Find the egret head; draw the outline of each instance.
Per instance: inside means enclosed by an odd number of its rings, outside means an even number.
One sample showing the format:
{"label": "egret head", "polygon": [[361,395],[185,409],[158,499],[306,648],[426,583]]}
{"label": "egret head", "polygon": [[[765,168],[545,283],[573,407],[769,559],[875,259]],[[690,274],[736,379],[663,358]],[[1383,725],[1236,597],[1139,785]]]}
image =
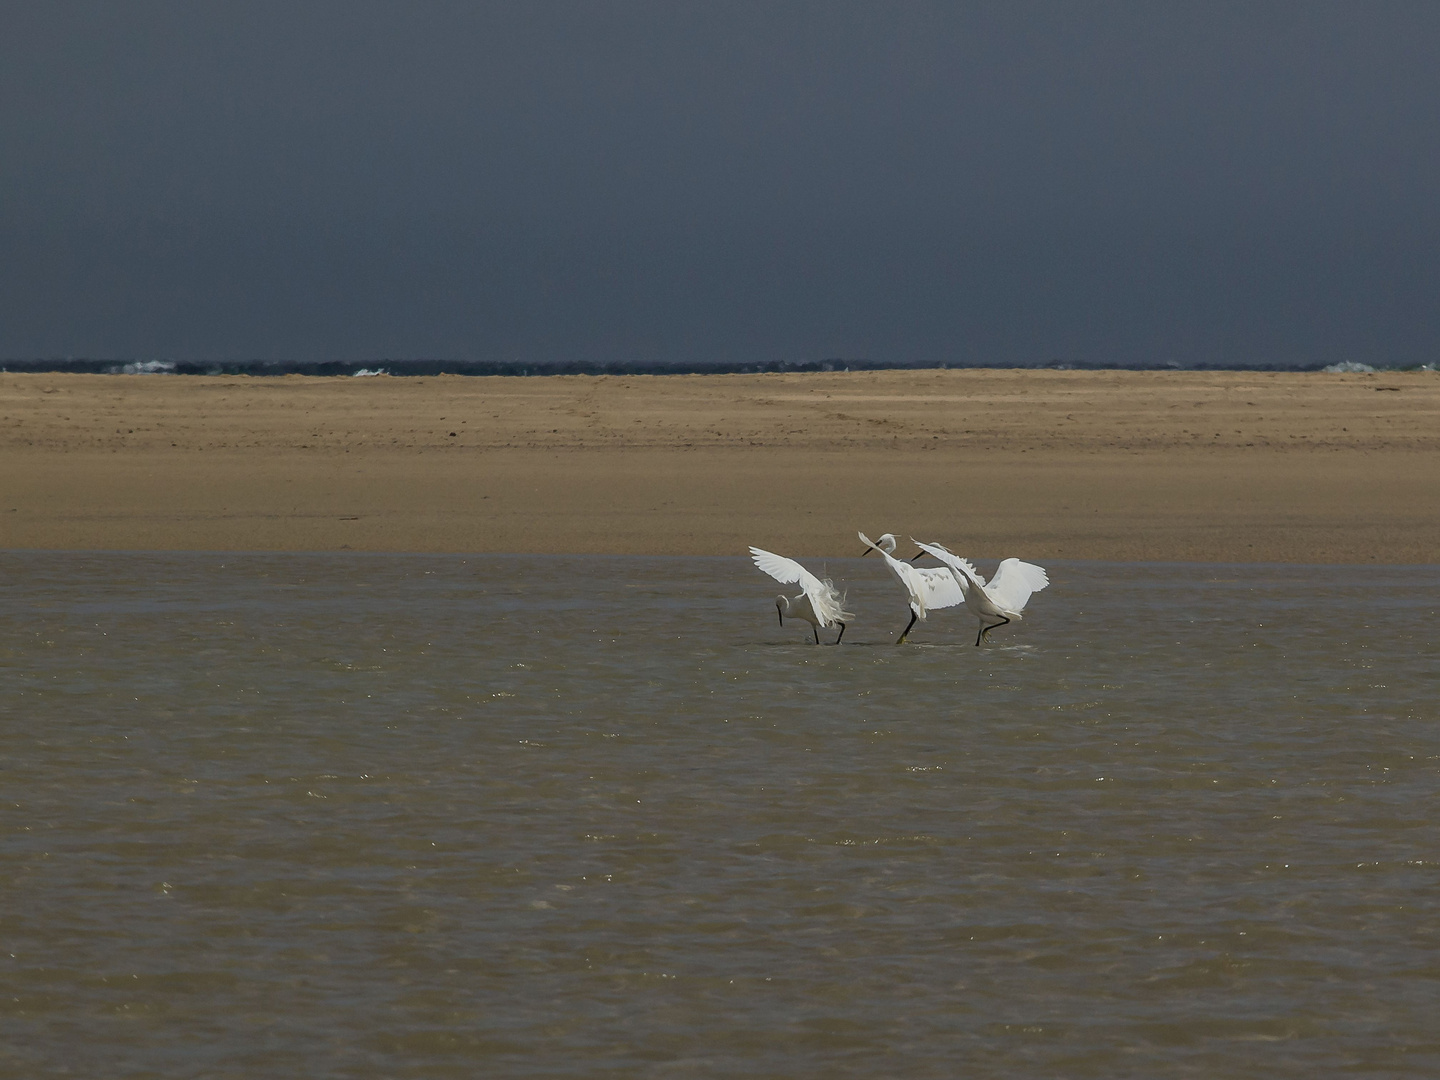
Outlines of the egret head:
{"label": "egret head", "polygon": [[789,610],[790,604],[789,598],[783,595],[779,595],[775,598],[775,602],[777,609],[777,615],[779,619],[779,625],[783,628],[783,616]]}
{"label": "egret head", "polygon": [[[918,554],[909,560],[912,564],[929,553],[922,549],[916,553]],[[943,551],[949,551],[943,545],[937,544],[932,544],[931,546],[936,547]],[[912,537],[910,542],[919,544]]]}
{"label": "egret head", "polygon": [[[896,547],[896,540],[893,534],[886,533],[881,535],[875,542],[873,547],[881,550],[888,554],[893,554]],[[862,553],[861,557],[867,556],[872,548],[868,546]],[[861,539],[869,543],[868,539],[861,533]]]}

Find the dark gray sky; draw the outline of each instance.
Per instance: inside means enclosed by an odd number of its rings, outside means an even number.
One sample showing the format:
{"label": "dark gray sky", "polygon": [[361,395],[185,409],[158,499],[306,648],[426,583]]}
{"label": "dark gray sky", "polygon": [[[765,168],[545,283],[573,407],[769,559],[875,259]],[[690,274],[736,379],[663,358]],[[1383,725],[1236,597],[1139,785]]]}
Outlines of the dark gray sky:
{"label": "dark gray sky", "polygon": [[1423,362],[1440,360],[1440,3],[775,3],[174,2],[48,3],[0,0],[0,358],[125,357],[313,359],[734,360],[861,358],[896,361]]}

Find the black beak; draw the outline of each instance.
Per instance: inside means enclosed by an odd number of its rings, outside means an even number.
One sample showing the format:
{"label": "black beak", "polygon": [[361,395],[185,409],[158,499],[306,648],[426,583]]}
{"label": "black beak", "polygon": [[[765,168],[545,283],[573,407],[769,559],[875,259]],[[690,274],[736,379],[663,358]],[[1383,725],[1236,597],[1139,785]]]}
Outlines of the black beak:
{"label": "black beak", "polygon": [[861,557],[863,557],[869,554],[871,549],[866,548],[862,553]]}

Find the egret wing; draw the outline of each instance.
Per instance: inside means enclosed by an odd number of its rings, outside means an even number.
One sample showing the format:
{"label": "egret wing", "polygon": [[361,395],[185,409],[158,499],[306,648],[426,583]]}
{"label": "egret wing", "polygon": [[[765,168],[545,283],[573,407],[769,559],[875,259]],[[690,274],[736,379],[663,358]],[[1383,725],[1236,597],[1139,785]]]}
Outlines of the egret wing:
{"label": "egret wing", "polygon": [[[856,534],[869,550],[873,550],[883,558],[888,568],[906,590],[909,596],[912,609],[920,619],[925,619],[927,610],[933,605],[931,601],[934,590],[930,588],[922,572],[906,561],[895,558],[892,554],[873,542],[862,531]],[[948,606],[942,603],[938,606]]]}
{"label": "egret wing", "polygon": [[927,553],[938,559],[956,571],[957,577],[968,574],[968,579],[983,588],[986,583],[984,576],[978,573],[973,564],[961,557],[955,555],[942,545],[936,544],[927,544],[915,541],[918,547]]}
{"label": "egret wing", "polygon": [[831,623],[850,619],[854,616],[843,610],[843,597],[829,580],[820,580],[796,561],[752,546],[749,549],[756,567],[782,584],[799,584],[807,597],[822,627],[828,627]]}
{"label": "egret wing", "polygon": [[1023,610],[1032,594],[1044,589],[1050,583],[1045,570],[1037,565],[1024,562],[1015,558],[1008,558],[1000,563],[987,591],[996,605],[1006,611],[1017,615]]}
{"label": "egret wing", "polygon": [[791,584],[799,582],[808,592],[809,582],[819,582],[797,561],[752,546],[749,549],[756,567],[782,584]]}
{"label": "egret wing", "polygon": [[964,592],[955,574],[948,568],[911,568],[925,594],[924,607],[928,610],[936,610],[961,605],[964,601]]}

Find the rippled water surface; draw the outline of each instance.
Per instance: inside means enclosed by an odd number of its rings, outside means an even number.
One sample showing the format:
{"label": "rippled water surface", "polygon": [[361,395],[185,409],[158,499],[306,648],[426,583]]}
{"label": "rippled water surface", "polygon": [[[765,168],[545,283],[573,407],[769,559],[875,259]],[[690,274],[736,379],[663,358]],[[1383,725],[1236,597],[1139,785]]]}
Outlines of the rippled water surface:
{"label": "rippled water surface", "polygon": [[1440,569],[1057,564],[1026,619],[977,649],[969,616],[938,612],[896,648],[907,614],[882,567],[860,559],[829,564],[859,615],[841,647],[813,646],[805,623],[775,625],[774,585],[741,559],[0,554],[0,1073],[17,1076],[396,1077],[1440,1076],[1440,677],[1436,633]]}

